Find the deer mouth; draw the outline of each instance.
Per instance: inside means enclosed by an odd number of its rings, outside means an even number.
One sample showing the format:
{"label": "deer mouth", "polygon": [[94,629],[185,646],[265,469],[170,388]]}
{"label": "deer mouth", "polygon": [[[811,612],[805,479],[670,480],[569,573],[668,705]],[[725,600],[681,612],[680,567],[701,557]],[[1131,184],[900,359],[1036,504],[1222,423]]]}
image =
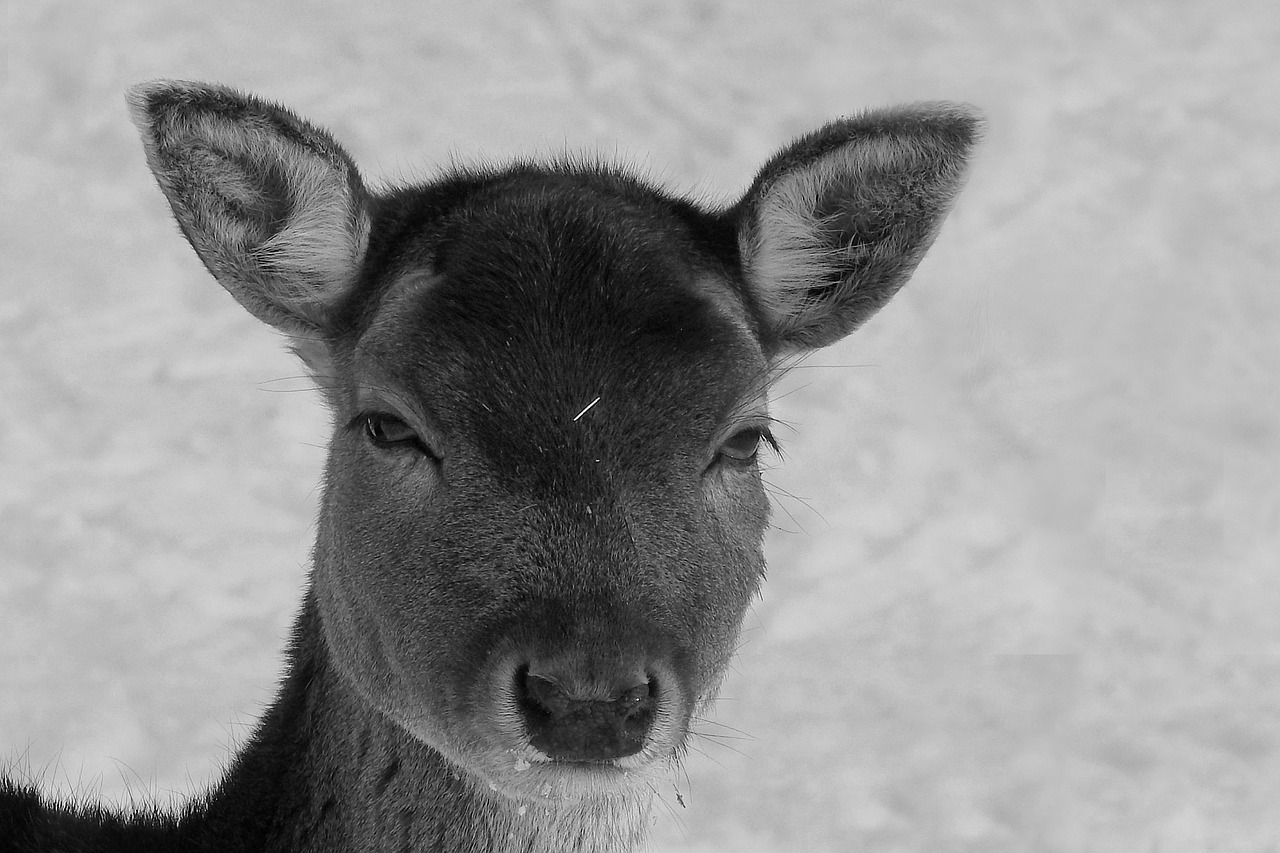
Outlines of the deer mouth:
{"label": "deer mouth", "polygon": [[633,671],[612,679],[571,679],[531,662],[499,667],[507,674],[488,681],[490,702],[471,719],[472,743],[487,745],[481,778],[491,790],[521,801],[564,802],[629,795],[654,789],[659,781],[669,775],[684,739],[690,705],[675,686],[677,677],[661,664]]}
{"label": "deer mouth", "polygon": [[644,751],[622,758],[602,760],[573,760],[551,757],[530,745],[522,749],[508,751],[487,784],[490,790],[514,799],[548,804],[577,802],[595,799],[637,796],[655,789],[657,780],[666,776],[674,762],[674,751],[661,755],[651,755]]}

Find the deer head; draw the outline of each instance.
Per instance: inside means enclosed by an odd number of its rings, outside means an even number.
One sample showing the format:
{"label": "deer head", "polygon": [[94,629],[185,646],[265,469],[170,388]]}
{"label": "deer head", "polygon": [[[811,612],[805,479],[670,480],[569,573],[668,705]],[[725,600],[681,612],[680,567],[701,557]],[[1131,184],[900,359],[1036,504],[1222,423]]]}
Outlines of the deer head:
{"label": "deer head", "polygon": [[425,184],[372,192],[331,135],[278,106],[216,86],[164,81],[135,88],[130,99],[152,168],[186,237],[217,280],[253,315],[289,335],[334,413],[311,583],[324,652],[357,700],[448,760],[459,772],[508,798],[546,801],[572,800],[628,789],[681,753],[691,719],[715,692],[765,568],[761,544],[770,511],[757,456],[771,443],[768,383],[781,358],[832,343],[860,325],[902,286],[930,245],[959,187],[978,121],[968,108],[935,103],[869,113],[832,123],[778,152],[736,204],[712,210],[666,194],[621,169],[571,161],[458,170]]}

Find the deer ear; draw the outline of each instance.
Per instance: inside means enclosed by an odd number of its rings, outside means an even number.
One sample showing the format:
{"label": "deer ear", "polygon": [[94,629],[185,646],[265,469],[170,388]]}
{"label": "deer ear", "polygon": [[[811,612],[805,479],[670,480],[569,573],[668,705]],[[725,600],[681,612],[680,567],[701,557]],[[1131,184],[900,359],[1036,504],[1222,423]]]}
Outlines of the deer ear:
{"label": "deer ear", "polygon": [[835,122],[794,142],[766,164],[734,211],[744,272],[762,312],[775,351],[823,347],[850,333],[888,301],[907,280],[933,240],[963,180],[967,156],[978,135],[981,120],[972,108],[937,102],[874,112]]}
{"label": "deer ear", "polygon": [[330,136],[283,108],[223,87],[175,81],[161,81],[136,85],[127,93],[133,119],[141,133],[148,162],[187,238],[213,276],[254,316],[289,333],[307,335],[328,329],[335,307],[353,289],[367,245],[370,225],[367,196],[352,160]]}

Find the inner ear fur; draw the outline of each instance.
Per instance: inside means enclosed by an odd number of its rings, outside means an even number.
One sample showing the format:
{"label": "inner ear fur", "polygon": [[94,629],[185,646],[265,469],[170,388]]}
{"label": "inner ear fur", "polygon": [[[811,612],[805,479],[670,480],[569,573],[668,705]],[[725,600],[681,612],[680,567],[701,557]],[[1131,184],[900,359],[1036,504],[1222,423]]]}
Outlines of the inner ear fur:
{"label": "inner ear fur", "polygon": [[188,240],[215,278],[254,316],[287,332],[309,335],[326,332],[334,308],[353,288],[367,246],[370,224],[367,195],[352,159],[329,135],[280,106],[219,86],[173,81],[160,81],[137,85],[127,93],[132,115],[142,136],[148,162]]}
{"label": "inner ear fur", "polygon": [[884,305],[905,283],[929,247],[963,182],[968,156],[979,135],[981,120],[973,108],[947,103],[930,103],[870,112],[830,124],[797,140],[768,161],[734,212],[743,267],[775,351],[822,347],[846,336]]}

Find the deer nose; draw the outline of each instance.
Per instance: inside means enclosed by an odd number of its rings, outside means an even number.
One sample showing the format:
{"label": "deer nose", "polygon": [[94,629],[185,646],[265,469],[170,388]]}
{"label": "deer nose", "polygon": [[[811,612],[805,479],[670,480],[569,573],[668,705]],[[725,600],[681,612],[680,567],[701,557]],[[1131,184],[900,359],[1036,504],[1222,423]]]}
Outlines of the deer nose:
{"label": "deer nose", "polygon": [[610,679],[578,679],[552,671],[537,671],[527,666],[518,670],[516,687],[519,704],[531,744],[550,758],[564,761],[603,762],[635,754],[643,748],[655,716],[657,705],[657,685],[652,677],[642,674]]}

